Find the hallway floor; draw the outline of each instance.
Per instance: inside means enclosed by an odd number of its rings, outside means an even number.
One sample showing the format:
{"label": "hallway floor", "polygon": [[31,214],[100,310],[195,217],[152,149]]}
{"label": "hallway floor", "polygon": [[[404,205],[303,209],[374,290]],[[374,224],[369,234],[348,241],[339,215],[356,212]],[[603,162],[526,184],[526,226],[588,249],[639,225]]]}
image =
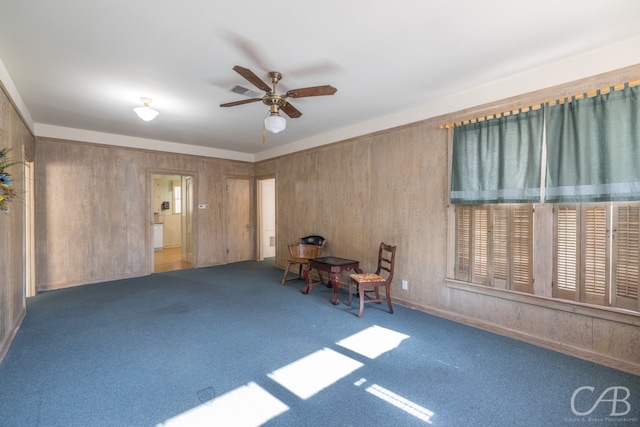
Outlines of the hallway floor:
{"label": "hallway floor", "polygon": [[154,272],[157,273],[192,268],[192,264],[182,260],[182,251],[181,247],[177,247],[173,248],[165,248],[161,250],[156,250],[154,253]]}

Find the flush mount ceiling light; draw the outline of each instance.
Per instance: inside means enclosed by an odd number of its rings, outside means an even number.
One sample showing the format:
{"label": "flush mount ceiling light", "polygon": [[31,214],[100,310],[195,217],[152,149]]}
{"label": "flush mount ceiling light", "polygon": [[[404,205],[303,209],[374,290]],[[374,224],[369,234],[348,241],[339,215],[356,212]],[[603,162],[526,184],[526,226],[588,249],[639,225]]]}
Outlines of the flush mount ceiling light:
{"label": "flush mount ceiling light", "polygon": [[142,97],[141,96],[141,100],[143,104],[143,107],[137,107],[133,109],[140,118],[145,121],[150,121],[154,119],[159,113],[159,112],[150,108],[149,105],[152,101],[150,98]]}

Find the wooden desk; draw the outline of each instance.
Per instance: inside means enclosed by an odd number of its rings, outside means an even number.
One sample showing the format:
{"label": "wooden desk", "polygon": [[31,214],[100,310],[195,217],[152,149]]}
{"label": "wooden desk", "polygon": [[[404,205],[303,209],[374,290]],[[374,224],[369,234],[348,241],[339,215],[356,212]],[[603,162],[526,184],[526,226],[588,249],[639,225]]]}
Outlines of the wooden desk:
{"label": "wooden desk", "polygon": [[311,270],[315,268],[319,271],[324,271],[329,273],[329,281],[326,286],[330,288],[333,287],[333,291],[332,304],[337,305],[339,304],[338,290],[339,288],[342,272],[345,271],[354,270],[358,273],[362,273],[359,267],[359,261],[329,256],[323,257],[311,259],[304,271],[304,276],[306,284],[305,288],[301,292],[306,295],[311,289],[311,284],[309,274]]}

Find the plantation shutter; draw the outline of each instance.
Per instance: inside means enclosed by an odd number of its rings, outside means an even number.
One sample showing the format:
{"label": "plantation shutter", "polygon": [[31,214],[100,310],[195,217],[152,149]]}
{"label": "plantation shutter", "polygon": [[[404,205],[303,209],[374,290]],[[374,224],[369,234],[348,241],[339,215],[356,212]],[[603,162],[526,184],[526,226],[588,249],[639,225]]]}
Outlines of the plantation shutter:
{"label": "plantation shutter", "polygon": [[457,280],[470,281],[471,273],[470,269],[471,251],[471,206],[464,206],[460,205],[455,208],[456,222],[456,254],[455,277]]}
{"label": "plantation shutter", "polygon": [[582,205],[560,205],[555,207],[554,236],[554,281],[553,296],[583,302],[602,305],[608,305],[610,280],[609,273],[609,261],[608,204],[584,204]]}
{"label": "plantation shutter", "polygon": [[640,300],[638,296],[640,279],[640,203],[618,205],[614,215],[614,229],[616,233],[613,254],[613,276],[615,281],[612,293],[612,306],[633,310],[640,310]]}
{"label": "plantation shutter", "polygon": [[510,289],[523,292],[533,292],[533,209],[532,205],[515,205],[512,211],[511,232],[511,276]]}
{"label": "plantation shutter", "polygon": [[473,269],[471,281],[480,284],[488,284],[489,275],[488,270],[488,253],[489,249],[488,238],[488,212],[489,208],[486,206],[475,206],[473,210],[473,250],[472,255],[473,265]]}
{"label": "plantation shutter", "polygon": [[499,206],[475,205],[456,205],[456,257],[455,278],[478,284],[490,285],[497,288],[514,290],[532,293],[533,279],[533,206],[529,204],[521,205],[504,205]]}
{"label": "plantation shutter", "polygon": [[502,206],[494,206],[492,218],[492,282],[494,287],[506,289],[508,285],[509,272],[508,245],[509,212],[508,205]]}
{"label": "plantation shutter", "polygon": [[582,279],[584,286],[580,301],[602,305],[608,303],[608,298],[607,285],[609,281],[609,269],[607,227],[607,209],[603,204],[596,206],[588,204],[582,206],[582,221],[584,225],[580,228],[583,230],[582,249],[583,264]]}
{"label": "plantation shutter", "polygon": [[578,218],[576,206],[563,205],[559,205],[554,208],[554,265],[553,296],[559,298],[577,300],[578,250],[577,246],[578,228]]}

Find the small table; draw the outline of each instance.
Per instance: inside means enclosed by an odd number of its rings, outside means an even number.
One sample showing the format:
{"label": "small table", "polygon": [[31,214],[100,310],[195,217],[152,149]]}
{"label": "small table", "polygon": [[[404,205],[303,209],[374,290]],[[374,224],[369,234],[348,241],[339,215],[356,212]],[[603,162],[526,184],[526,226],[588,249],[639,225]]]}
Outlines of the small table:
{"label": "small table", "polygon": [[306,295],[311,289],[311,285],[309,275],[310,271],[315,268],[319,271],[325,271],[329,273],[329,281],[326,286],[330,288],[333,287],[333,291],[332,304],[337,305],[339,304],[338,290],[340,283],[342,272],[345,271],[354,270],[358,273],[362,273],[359,267],[359,261],[353,260],[330,256],[310,259],[308,265],[304,271],[304,276],[306,284],[305,288],[301,292]]}

